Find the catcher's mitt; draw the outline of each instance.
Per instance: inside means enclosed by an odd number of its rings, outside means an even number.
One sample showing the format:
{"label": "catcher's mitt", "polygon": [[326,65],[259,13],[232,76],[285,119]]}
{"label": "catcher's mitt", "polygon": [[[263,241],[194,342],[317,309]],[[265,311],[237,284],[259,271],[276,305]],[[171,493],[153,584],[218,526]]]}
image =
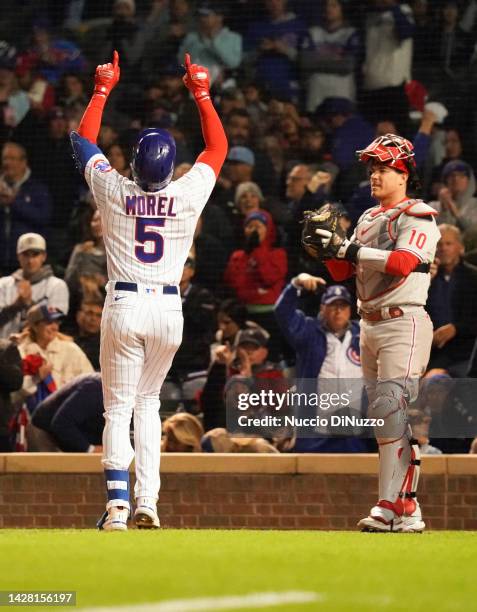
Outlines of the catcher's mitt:
{"label": "catcher's mitt", "polygon": [[323,260],[335,257],[338,251],[346,239],[346,234],[339,224],[339,219],[342,213],[331,204],[327,203],[317,210],[304,212],[302,236],[302,244],[307,253],[314,258]]}

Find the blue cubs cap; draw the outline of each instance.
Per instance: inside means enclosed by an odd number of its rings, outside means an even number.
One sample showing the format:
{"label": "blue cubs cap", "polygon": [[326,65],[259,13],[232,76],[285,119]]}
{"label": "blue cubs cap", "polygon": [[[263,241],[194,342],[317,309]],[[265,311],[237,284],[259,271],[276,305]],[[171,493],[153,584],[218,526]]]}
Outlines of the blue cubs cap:
{"label": "blue cubs cap", "polygon": [[323,294],[321,300],[321,305],[328,305],[334,302],[339,300],[343,300],[351,305],[352,301],[351,295],[348,290],[344,286],[340,285],[332,285],[327,288]]}
{"label": "blue cubs cap", "polygon": [[445,181],[451,173],[455,172],[464,173],[469,179],[471,176],[472,170],[469,164],[462,160],[454,160],[447,163],[444,167],[442,171],[442,177]]}
{"label": "blue cubs cap", "polygon": [[246,147],[242,146],[235,146],[230,149],[227,157],[227,161],[232,162],[244,163],[254,167],[255,164],[255,156],[252,150]]}

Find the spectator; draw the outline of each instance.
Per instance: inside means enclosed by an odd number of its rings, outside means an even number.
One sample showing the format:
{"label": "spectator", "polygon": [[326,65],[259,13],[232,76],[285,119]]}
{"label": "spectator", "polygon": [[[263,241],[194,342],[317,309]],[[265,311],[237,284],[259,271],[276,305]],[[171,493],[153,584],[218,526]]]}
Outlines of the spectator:
{"label": "spectator", "polygon": [[46,186],[32,178],[25,149],[22,145],[8,141],[2,148],[2,173],[0,177],[0,232],[2,236],[0,264],[4,274],[12,271],[16,262],[15,248],[19,237],[23,234],[33,232],[46,235],[51,214],[51,202],[50,195]]}
{"label": "spectator", "polygon": [[[268,348],[269,339],[260,328],[243,330],[239,335],[236,350],[232,351],[230,347],[226,346],[218,350],[217,357],[223,360],[228,368],[228,375],[224,391],[227,414],[227,430],[233,433],[259,435],[273,440],[274,445],[280,450],[288,450],[292,436],[289,430],[281,428],[275,430],[255,428],[251,432],[243,428],[236,417],[240,414],[245,414],[249,416],[263,416],[275,412],[276,408],[272,402],[259,405],[254,404],[249,407],[245,413],[238,412],[238,400],[241,394],[260,393],[264,391],[268,394],[284,394],[288,388],[288,382],[281,367],[268,360],[269,353]],[[281,412],[286,414],[286,407]]]}
{"label": "spectator", "polygon": [[[337,393],[340,379],[346,380],[346,385],[350,386],[350,379],[361,379],[362,375],[360,356],[359,333],[359,323],[351,320],[351,295],[344,286],[337,285],[329,286],[322,295],[319,315],[315,318],[305,316],[298,306],[298,295],[304,291],[316,292],[326,282],[321,278],[302,273],[291,281],[282,293],[275,306],[275,315],[283,334],[296,352],[296,383],[298,392],[323,392],[323,388]],[[340,438],[298,438],[293,450],[297,452],[362,452],[366,449],[363,441],[352,437]],[[361,393],[358,393],[358,404],[361,409]],[[360,380],[356,388],[362,389],[362,381]]]}
{"label": "spectator", "polygon": [[186,413],[177,413],[165,420],[162,426],[162,430],[163,434],[161,444],[161,452],[201,452],[200,442],[204,432],[203,428],[199,420],[193,415]]}
{"label": "spectator", "polygon": [[454,160],[445,165],[442,172],[442,180],[444,185],[439,191],[439,200],[429,203],[439,211],[438,219],[440,223],[454,224],[461,230],[465,230],[477,225],[477,199],[474,195],[476,187],[475,176],[471,166],[462,160]]}
{"label": "spectator", "polygon": [[[167,21],[158,24],[156,31],[147,45],[143,58],[144,71],[146,75],[156,70],[158,66],[162,66],[167,63],[173,58],[177,57],[179,48],[183,40],[187,33],[194,29],[195,21],[190,0],[170,0]],[[182,63],[183,55],[180,59],[180,63]]]}
{"label": "spectator", "polygon": [[30,411],[47,395],[63,386],[78,375],[93,373],[93,367],[81,349],[73,342],[71,338],[60,333],[58,321],[64,317],[62,312],[44,305],[37,305],[29,309],[27,316],[27,328],[19,337],[18,348],[24,363],[24,371],[28,372],[24,379],[21,395],[26,398]]}
{"label": "spectator", "polygon": [[232,352],[236,350],[241,332],[248,329],[259,329],[263,336],[268,339],[268,333],[253,322],[248,320],[248,314],[244,305],[233,299],[228,298],[220,304],[217,319],[219,329],[216,333],[216,341],[211,346],[211,361],[204,387],[200,396],[200,404],[202,408],[204,428],[208,431],[217,427],[225,427],[226,423],[224,401],[224,391],[227,375],[229,351],[225,350],[229,348]]}
{"label": "spectator", "polygon": [[[226,249],[220,239],[213,233],[206,231],[204,227],[203,213],[198,220],[194,234],[194,238],[196,269],[194,277],[197,283],[216,295],[223,291],[223,287],[222,280],[227,261],[227,255],[228,249]],[[212,206],[208,203],[208,207]]]}
{"label": "spectator", "polygon": [[99,299],[107,281],[106,257],[103,239],[102,227],[99,213],[96,209],[92,214],[89,226],[89,231],[87,235],[90,239],[75,246],[69,260],[65,273],[65,280],[70,290],[74,302],[79,304],[80,296],[85,296]]}
{"label": "spectator", "polygon": [[332,163],[329,161],[330,155],[327,151],[327,140],[325,132],[323,128],[314,124],[304,130],[302,136],[302,148],[299,159],[305,163],[311,164],[322,163]]}
{"label": "spectator", "polygon": [[313,112],[327,97],[342,97],[351,100],[355,100],[356,95],[355,74],[360,51],[360,43],[357,30],[346,22],[344,14],[344,0],[326,0],[323,4],[323,20],[320,26],[313,26],[309,28],[310,42],[309,48],[302,50],[300,59],[301,69],[307,77],[306,88],[306,107],[309,112]]}
{"label": "spectator", "polygon": [[299,97],[299,91],[296,62],[299,50],[303,45],[307,35],[306,27],[303,21],[292,12],[287,10],[287,0],[265,0],[265,5],[267,16],[265,20],[252,23],[249,28],[245,40],[246,58],[255,70],[255,80],[265,85],[273,95],[289,100],[298,101]]}
{"label": "spectator", "polygon": [[231,191],[231,198],[233,199],[236,187],[241,183],[251,181],[255,164],[255,156],[252,150],[247,147],[241,146],[235,146],[230,148],[225,163],[224,173],[228,180],[225,186],[228,186]]}
{"label": "spectator", "polygon": [[170,371],[170,376],[177,378],[181,381],[190,378],[196,378],[200,374],[205,382],[205,375],[210,359],[210,345],[213,338],[215,314],[215,305],[213,296],[208,290],[192,282],[195,274],[195,257],[190,253],[185,263],[180,284],[184,322],[184,326],[182,343],[175,356]]}
{"label": "spectator", "polygon": [[233,252],[228,262],[224,277],[225,283],[235,291],[238,299],[245,304],[254,321],[266,329],[272,336],[269,346],[272,360],[279,360],[281,350],[281,336],[276,326],[273,315],[273,306],[284,285],[287,272],[287,254],[283,248],[274,248],[275,236],[275,226],[271,217],[266,211],[252,213],[247,216],[244,223],[244,248]]}
{"label": "spectator", "polygon": [[118,173],[127,178],[131,178],[131,174],[130,161],[129,157],[126,152],[125,148],[118,143],[113,143],[106,152],[106,156],[112,168],[118,172]]}
{"label": "spectator", "polygon": [[415,25],[413,47],[413,60],[412,71],[414,78],[425,83],[428,87],[430,85],[429,72],[429,57],[433,57],[432,50],[434,49],[436,34],[436,25],[433,18],[433,11],[431,7],[431,3],[427,0],[413,0],[411,3]]}
{"label": "spectator", "polygon": [[0,46],[0,142],[3,142],[9,138],[14,128],[16,128],[28,114],[30,107],[30,101],[26,92],[20,88],[15,72],[17,56],[16,48],[11,45],[8,42],[1,40]]}
{"label": "spectator", "polygon": [[[227,407],[232,409],[237,406],[234,396],[240,392],[239,387],[243,384],[246,388],[241,390],[248,393],[257,392],[261,389],[279,392],[287,389],[288,385],[282,369],[268,359],[268,344],[269,336],[260,326],[249,326],[236,333],[234,343],[227,341],[220,346],[216,347],[207,382],[201,397],[201,403],[204,414],[204,424],[206,431],[219,427],[227,429],[226,398],[226,392],[230,393],[227,399]],[[233,425],[231,420],[228,425]]]}
{"label": "spectator", "polygon": [[250,213],[259,211],[264,201],[264,197],[262,191],[258,185],[251,181],[243,182],[237,185],[235,192],[235,205],[243,217],[246,217]]}
{"label": "spectator", "polygon": [[58,447],[62,452],[95,453],[102,452],[102,434],[104,427],[102,386],[100,373],[94,373],[76,377],[39,403],[32,416],[32,427],[27,428],[29,450],[39,452],[51,450],[52,444]]}
{"label": "spectator", "polygon": [[210,71],[211,82],[220,81],[225,79],[227,71],[238,67],[242,59],[242,38],[240,34],[231,31],[228,27],[224,26],[224,7],[218,2],[210,1],[199,4],[198,11],[199,22],[197,32],[189,32],[184,38],[177,54],[178,64],[182,63],[185,53],[190,53],[194,62],[206,66]]}
{"label": "spectator", "polygon": [[238,108],[231,111],[226,117],[224,123],[224,127],[228,140],[230,148],[239,147],[245,147],[251,149],[254,155],[255,162],[251,179],[258,183],[262,190],[266,190],[267,194],[271,195],[277,193],[277,176],[271,159],[261,145],[261,141],[257,140],[257,136],[263,129],[263,125],[252,121],[250,113],[247,110]]}
{"label": "spectator", "polygon": [[203,452],[227,453],[279,453],[278,449],[266,439],[258,437],[253,437],[249,438],[241,436],[233,436],[224,428],[214,428],[203,435],[201,442],[201,447]]}
{"label": "spectator", "polygon": [[20,332],[25,322],[28,309],[35,304],[44,304],[49,307],[60,310],[63,314],[67,314],[69,309],[69,293],[66,283],[54,275],[51,266],[45,264],[47,256],[45,240],[40,234],[28,233],[19,237],[17,245],[17,254],[20,268],[10,275],[0,279],[0,337],[7,338],[12,334]]}
{"label": "spectator", "polygon": [[[113,51],[117,49],[121,62],[121,82],[125,85],[136,83],[141,75],[140,64],[146,46],[153,36],[156,25],[156,15],[150,14],[151,19],[141,20],[137,17],[135,0],[114,0],[110,25],[103,34],[104,25],[99,26],[93,34],[97,34],[97,38],[105,39],[103,43],[98,45],[96,38],[96,50],[98,62],[101,63],[106,58],[112,57]],[[152,7],[152,13],[154,10],[154,3]],[[160,14],[157,18],[161,20]]]}
{"label": "spectator", "polygon": [[443,139],[442,144],[442,152],[437,165],[432,168],[432,179],[433,183],[431,192],[434,197],[438,193],[438,189],[443,186],[441,182],[442,172],[447,163],[453,161],[458,161],[464,159],[462,138],[459,130],[452,127],[447,127],[442,134]]}
{"label": "spectator", "polygon": [[1,339],[0,342],[0,452],[9,452],[13,450],[11,443],[9,432],[9,422],[14,412],[14,409],[10,397],[11,392],[18,391],[22,386],[23,382],[22,361],[16,345],[5,339]]}
{"label": "spectator", "polygon": [[318,107],[317,112],[318,116],[323,118],[327,126],[331,133],[331,140],[330,140],[332,160],[336,163],[341,171],[347,170],[352,166],[356,159],[356,150],[362,149],[371,140],[375,137],[373,128],[361,115],[357,113],[353,104],[350,100],[341,97],[328,98]]}
{"label": "spectator", "polygon": [[328,177],[320,176],[315,177],[312,166],[300,163],[292,167],[288,174],[286,181],[286,197],[288,202],[287,206],[290,220],[288,224],[288,233],[287,242],[289,258],[289,270],[291,274],[295,274],[297,270],[301,265],[300,260],[302,253],[300,237],[302,229],[301,225],[304,211],[320,207],[324,202],[326,198],[325,187]]}
{"label": "spectator", "polygon": [[257,325],[248,320],[248,312],[245,306],[238,301],[232,298],[228,298],[222,301],[218,309],[217,318],[218,329],[215,336],[216,343],[211,346],[212,359],[215,355],[215,349],[225,344],[229,344],[232,346],[236,346],[240,330],[251,328]]}
{"label": "spectator", "polygon": [[476,427],[475,408],[475,386],[472,380],[468,385],[466,380],[454,381],[446,369],[430,369],[425,375],[421,381],[418,403],[419,412],[431,418],[428,435],[431,445],[437,447],[444,453],[468,453]]}
{"label": "spectator", "polygon": [[434,335],[429,368],[444,368],[454,376],[465,376],[469,365],[469,361],[477,334],[477,268],[462,260],[464,250],[461,232],[453,225],[444,224],[439,226],[441,237],[437,247],[434,274],[430,287],[428,300],[426,306],[434,326]]}
{"label": "spectator", "polygon": [[97,300],[90,298],[84,298],[81,303],[79,309],[76,314],[76,321],[77,327],[73,335],[74,342],[81,348],[92,365],[95,371],[100,371],[99,355],[100,353],[100,331],[103,306],[103,301]]}
{"label": "spectator", "polygon": [[472,53],[472,48],[476,38],[470,33],[465,31],[459,22],[459,3],[455,0],[447,0],[440,6],[438,23],[434,29],[434,38],[433,43],[427,50],[428,57],[433,57],[433,61],[427,68],[427,78],[433,95],[442,99],[453,115],[458,115],[459,110],[462,106],[462,101],[469,93],[468,69]]}
{"label": "spectator", "polygon": [[40,17],[33,23],[32,34],[32,43],[25,53],[24,58],[49,82],[53,84],[57,84],[63,74],[70,71],[81,72],[86,69],[86,62],[80,50],[75,43],[67,40],[54,38],[52,35],[51,25],[48,19]]}
{"label": "spectator", "polygon": [[17,60],[15,72],[19,85],[23,91],[27,93],[29,99],[30,107],[38,116],[42,117],[55,105],[55,90],[52,84],[34,68],[32,59],[25,56],[19,56]]}
{"label": "spectator", "polygon": [[272,198],[265,200],[261,189],[255,182],[243,182],[236,187],[235,194],[235,206],[239,214],[235,215],[236,227],[236,235],[241,236],[243,230],[242,228],[244,219],[253,212],[258,212],[262,209],[268,211],[277,227],[278,240],[279,244],[284,243],[285,231],[283,226],[287,226],[290,217],[288,213],[281,202]]}
{"label": "spectator", "polygon": [[[252,150],[247,147],[241,146],[233,146],[229,150],[222,172],[218,179],[217,186],[213,194],[213,200],[227,216],[227,229],[233,236],[236,223],[237,210],[234,203],[236,189],[241,183],[252,181],[252,176],[254,172],[255,160],[255,156]],[[204,212],[204,222],[208,227],[211,213],[206,209]],[[224,243],[224,228],[218,228],[218,235]],[[236,247],[237,243],[234,240],[233,247]]]}
{"label": "spectator", "polygon": [[75,72],[67,72],[62,76],[58,103],[60,107],[64,108],[68,117],[79,121],[88,103],[89,99],[86,90],[85,84],[80,74]]}
{"label": "spectator", "polygon": [[54,261],[64,266],[67,262],[66,257],[74,245],[69,243],[69,235],[64,229],[69,226],[74,204],[78,197],[81,183],[71,152],[71,145],[69,137],[69,126],[64,110],[59,107],[52,107],[47,116],[47,130],[37,141],[31,160],[33,173],[40,180],[46,184],[50,193],[52,206],[49,239],[49,254]]}
{"label": "spectator", "polygon": [[369,11],[366,17],[365,30],[365,47],[366,51],[365,60],[363,65],[366,115],[373,122],[378,119],[381,109],[385,108],[389,117],[396,125],[400,132],[407,132],[408,117],[409,107],[403,84],[411,80],[411,71],[413,47],[414,22],[411,9],[407,3],[400,3],[396,0],[372,0],[373,7]]}
{"label": "spectator", "polygon": [[413,408],[408,408],[407,414],[412,431],[412,435],[417,441],[421,454],[432,455],[437,455],[442,454],[442,451],[438,448],[430,444],[429,435],[429,431],[432,417],[423,413],[421,410]]}

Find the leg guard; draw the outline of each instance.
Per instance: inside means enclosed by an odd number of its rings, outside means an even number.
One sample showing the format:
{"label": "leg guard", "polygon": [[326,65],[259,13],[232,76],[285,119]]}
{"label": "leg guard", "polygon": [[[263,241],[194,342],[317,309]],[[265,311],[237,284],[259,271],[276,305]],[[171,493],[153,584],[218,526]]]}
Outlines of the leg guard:
{"label": "leg guard", "polygon": [[411,427],[407,424],[406,413],[407,402],[404,388],[396,382],[386,381],[378,385],[378,395],[369,407],[368,413],[372,418],[380,419],[383,424],[375,428],[376,437],[382,441],[379,445],[379,456],[380,460],[379,475],[379,499],[378,506],[392,511],[399,516],[412,514],[416,508],[416,491],[420,468],[420,454],[418,444],[412,437]]}
{"label": "leg guard", "polygon": [[380,444],[379,449],[380,468],[379,473],[379,499],[378,506],[391,510],[399,516],[411,516],[416,509],[416,492],[420,471],[420,453],[417,441],[411,437],[409,426],[400,440]]}
{"label": "leg guard", "polygon": [[106,508],[108,509],[113,506],[121,506],[130,509],[129,494],[129,474],[128,470],[117,470],[105,469],[105,476],[108,500]]}

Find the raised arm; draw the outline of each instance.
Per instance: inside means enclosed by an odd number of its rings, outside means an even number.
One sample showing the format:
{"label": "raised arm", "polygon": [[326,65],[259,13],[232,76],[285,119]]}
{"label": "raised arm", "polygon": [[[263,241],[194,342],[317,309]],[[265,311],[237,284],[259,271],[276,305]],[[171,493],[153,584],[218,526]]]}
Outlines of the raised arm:
{"label": "raised arm", "polygon": [[80,122],[78,132],[71,132],[71,140],[75,157],[81,170],[84,170],[89,159],[94,155],[101,152],[96,145],[101,123],[104,108],[109,95],[119,80],[120,76],[119,57],[117,51],[114,51],[113,58],[113,63],[109,63],[97,66],[94,79],[95,83],[93,94]]}
{"label": "raised arm", "polygon": [[219,174],[227,153],[227,139],[222,124],[212,103],[210,95],[210,86],[208,69],[195,64],[191,64],[190,55],[186,54],[184,59],[186,72],[183,78],[184,83],[194,97],[200,116],[203,137],[205,142],[205,148],[197,158],[197,162],[201,162],[211,166],[217,178]]}
{"label": "raised arm", "polygon": [[92,97],[81,120],[78,130],[79,135],[88,140],[92,143],[96,144],[101,124],[103,110],[109,95],[119,80],[120,76],[119,58],[117,50],[113,52],[113,63],[109,63],[97,66],[95,74],[95,85]]}

